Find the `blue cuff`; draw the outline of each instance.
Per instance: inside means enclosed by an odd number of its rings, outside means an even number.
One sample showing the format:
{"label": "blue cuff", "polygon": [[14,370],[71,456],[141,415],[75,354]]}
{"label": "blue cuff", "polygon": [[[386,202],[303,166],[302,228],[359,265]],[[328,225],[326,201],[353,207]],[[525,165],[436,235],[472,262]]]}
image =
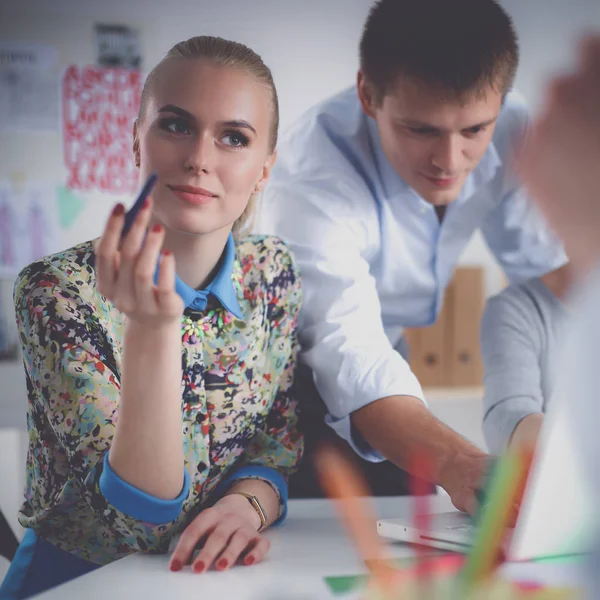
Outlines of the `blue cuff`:
{"label": "blue cuff", "polygon": [[269,467],[257,465],[247,465],[237,470],[230,476],[220,482],[215,491],[217,495],[223,494],[235,481],[247,479],[259,479],[264,480],[272,484],[278,491],[280,503],[283,508],[282,514],[272,525],[281,524],[287,516],[288,494],[288,484],[284,476],[277,470]]}
{"label": "blue cuff", "polygon": [[104,463],[99,483],[101,492],[109,503],[125,514],[135,519],[155,525],[165,524],[174,521],[181,512],[183,503],[189,492],[190,483],[187,471],[184,468],[184,481],[182,490],[178,497],[171,500],[165,500],[157,498],[138,489],[119,477],[112,469],[108,459],[109,453],[107,452],[104,458]]}

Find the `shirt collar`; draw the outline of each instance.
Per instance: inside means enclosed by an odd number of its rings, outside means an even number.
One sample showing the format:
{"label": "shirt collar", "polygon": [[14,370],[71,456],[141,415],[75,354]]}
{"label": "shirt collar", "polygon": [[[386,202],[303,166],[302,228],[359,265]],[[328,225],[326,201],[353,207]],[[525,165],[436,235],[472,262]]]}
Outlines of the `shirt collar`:
{"label": "shirt collar", "polygon": [[217,299],[223,307],[238,318],[242,319],[242,312],[239,302],[234,282],[237,278],[236,272],[235,245],[233,234],[230,233],[223,254],[221,267],[210,283],[203,290],[196,290],[186,284],[176,275],[175,286],[177,292],[183,300],[186,308],[198,311],[205,310],[210,295]]}
{"label": "shirt collar", "polygon": [[[417,193],[400,177],[389,162],[383,150],[376,121],[370,117],[366,117],[368,129],[375,160],[376,167],[385,193],[387,197],[392,197],[409,192],[418,197]],[[498,167],[502,166],[502,160],[492,140],[478,165],[468,177],[459,196],[467,198],[477,189],[492,179]]]}

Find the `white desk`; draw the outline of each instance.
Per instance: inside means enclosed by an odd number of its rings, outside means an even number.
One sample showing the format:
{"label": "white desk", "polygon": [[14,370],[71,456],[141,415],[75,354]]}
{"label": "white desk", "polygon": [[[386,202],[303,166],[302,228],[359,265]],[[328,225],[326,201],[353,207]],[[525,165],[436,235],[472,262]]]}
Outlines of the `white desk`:
{"label": "white desk", "polygon": [[[268,530],[265,535],[271,540],[271,549],[265,561],[249,567],[237,566],[224,573],[212,571],[199,575],[192,573],[189,567],[177,574],[168,570],[168,555],[151,556],[138,554],[122,559],[37,597],[46,600],[65,600],[76,599],[97,600],[104,599],[115,600],[136,598],[164,600],[170,599],[259,600],[317,600],[331,597],[323,577],[364,573],[365,569],[337,519],[333,504],[325,500],[291,500],[287,520],[281,527]],[[410,515],[411,497],[397,498],[378,498],[374,502],[379,517],[398,517]],[[433,512],[453,510],[448,497],[439,495],[431,498]],[[412,556],[413,550],[401,544],[392,544],[389,549],[394,557]],[[558,583],[565,583],[554,565],[549,575],[547,567],[542,574],[544,579],[552,578]],[[527,565],[526,570],[539,579],[539,565]]]}

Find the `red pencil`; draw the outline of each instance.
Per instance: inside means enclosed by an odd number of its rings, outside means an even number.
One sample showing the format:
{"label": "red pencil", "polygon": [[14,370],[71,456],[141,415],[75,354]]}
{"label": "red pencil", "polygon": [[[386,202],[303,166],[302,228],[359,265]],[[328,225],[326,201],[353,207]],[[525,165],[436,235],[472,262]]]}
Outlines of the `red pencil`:
{"label": "red pencil", "polygon": [[[414,498],[413,509],[413,528],[422,536],[428,536],[431,529],[431,519],[429,497],[428,497],[432,471],[430,459],[424,451],[413,455],[411,474],[411,493]],[[432,562],[427,559],[427,550],[424,545],[417,543],[416,548],[416,573],[418,594],[424,597],[432,596]]]}

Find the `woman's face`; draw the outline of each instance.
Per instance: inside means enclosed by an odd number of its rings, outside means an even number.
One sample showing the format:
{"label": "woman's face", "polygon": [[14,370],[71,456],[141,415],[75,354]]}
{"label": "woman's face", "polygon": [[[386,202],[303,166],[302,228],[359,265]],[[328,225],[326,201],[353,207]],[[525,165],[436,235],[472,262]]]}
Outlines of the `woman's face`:
{"label": "woman's face", "polygon": [[160,67],[150,89],[142,118],[134,127],[134,150],[143,181],[154,171],[160,177],[152,195],[154,203],[154,217],[169,229],[190,234],[204,234],[232,226],[245,210],[251,194],[261,189],[268,177],[274,158],[269,146],[272,106],[269,88],[242,69],[217,66],[205,60],[169,59]]}

